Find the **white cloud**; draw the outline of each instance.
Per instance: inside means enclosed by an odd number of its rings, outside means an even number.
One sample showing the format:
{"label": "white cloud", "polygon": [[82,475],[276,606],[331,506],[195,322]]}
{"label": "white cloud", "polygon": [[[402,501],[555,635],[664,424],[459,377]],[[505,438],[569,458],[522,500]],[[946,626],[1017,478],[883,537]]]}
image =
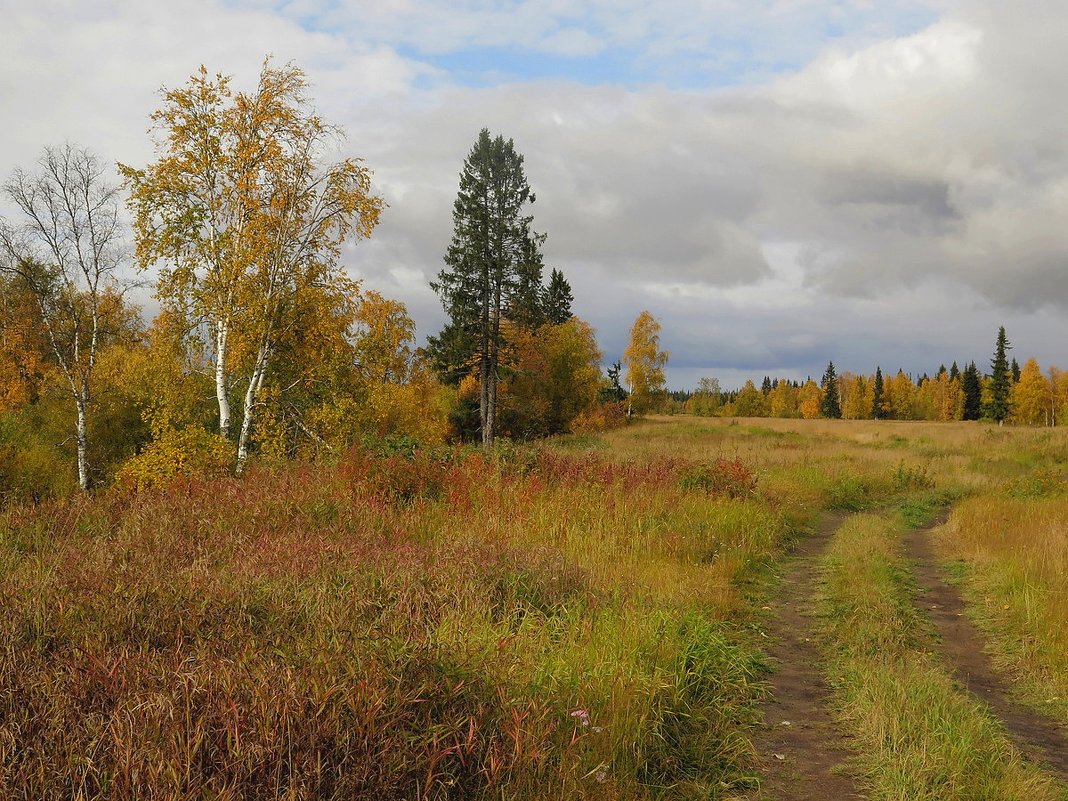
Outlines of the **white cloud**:
{"label": "white cloud", "polygon": [[[482,125],[515,138],[537,196],[535,225],[548,233],[547,262],[564,269],[575,288],[577,310],[598,327],[608,359],[621,352],[630,322],[647,305],[664,321],[666,341],[680,369],[816,374],[830,357],[843,369],[935,369],[923,360],[984,359],[997,325],[1005,323],[1020,353],[1063,364],[1057,315],[1067,308],[1068,118],[1058,111],[1064,92],[1068,8],[1051,0],[1008,5],[989,0],[955,3],[760,0],[591,2],[578,9],[564,1],[447,4],[418,0],[359,3],[192,0],[179,6],[121,0],[90,4],[50,1],[3,12],[0,89],[7,124],[0,133],[0,177],[31,163],[43,145],[69,139],[91,146],[106,159],[141,164],[152,156],[146,130],[161,85],[180,85],[201,62],[248,86],[266,52],[306,68],[322,114],[349,131],[348,151],[364,156],[390,206],[372,240],[346,251],[346,261],[368,284],[406,300],[425,334],[440,326],[442,312],[426,283],[437,274],[451,231],[451,206],[462,161]],[[469,46],[572,57],[622,52],[642,80],[524,80],[482,88],[460,85],[435,55],[459,59]],[[720,73],[742,78],[733,89],[701,86]]]}

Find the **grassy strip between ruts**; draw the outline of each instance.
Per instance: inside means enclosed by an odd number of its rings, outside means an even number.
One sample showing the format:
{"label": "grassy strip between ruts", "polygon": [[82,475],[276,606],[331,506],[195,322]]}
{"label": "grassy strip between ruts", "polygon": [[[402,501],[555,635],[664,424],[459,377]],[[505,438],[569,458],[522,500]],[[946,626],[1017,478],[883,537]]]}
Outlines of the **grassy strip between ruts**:
{"label": "grassy strip between ruts", "polygon": [[996,719],[991,717],[980,702],[956,686],[930,649],[933,632],[913,602],[914,588],[908,570],[899,552],[901,529],[896,523],[876,515],[855,515],[838,531],[824,559],[821,597],[818,610],[824,632],[828,675],[840,719],[848,726],[858,753],[857,768],[865,778],[871,798],[900,801],[944,801],[986,799],[1041,801],[1068,798],[1064,788],[1021,759]]}

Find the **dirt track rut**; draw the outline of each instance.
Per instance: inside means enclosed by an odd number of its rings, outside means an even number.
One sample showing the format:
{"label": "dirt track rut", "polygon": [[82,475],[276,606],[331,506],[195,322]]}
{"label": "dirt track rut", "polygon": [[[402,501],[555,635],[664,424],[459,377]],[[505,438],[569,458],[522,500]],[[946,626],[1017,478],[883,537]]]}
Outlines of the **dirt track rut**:
{"label": "dirt track rut", "polygon": [[984,650],[985,640],[967,615],[964,601],[957,589],[946,581],[934,556],[930,535],[931,528],[942,522],[943,518],[928,526],[909,531],[904,540],[906,553],[914,566],[914,574],[920,589],[917,601],[932,621],[940,638],[940,649],[947,666],[962,685],[988,705],[1004,724],[1013,742],[1023,755],[1063,781],[1068,782],[1068,732],[1052,720],[1030,710],[1014,700],[1004,679],[996,673],[989,657]]}
{"label": "dirt track rut", "polygon": [[774,668],[770,681],[769,696],[762,708],[766,726],[755,739],[763,786],[757,798],[784,801],[845,801],[862,798],[851,778],[836,771],[851,755],[839,730],[829,714],[829,691],[822,676],[817,648],[810,632],[812,622],[810,610],[815,588],[816,562],[845,518],[841,515],[828,515],[821,522],[816,532],[802,540],[784,565],[780,591],[772,603],[773,615],[767,630],[770,641],[767,651]]}

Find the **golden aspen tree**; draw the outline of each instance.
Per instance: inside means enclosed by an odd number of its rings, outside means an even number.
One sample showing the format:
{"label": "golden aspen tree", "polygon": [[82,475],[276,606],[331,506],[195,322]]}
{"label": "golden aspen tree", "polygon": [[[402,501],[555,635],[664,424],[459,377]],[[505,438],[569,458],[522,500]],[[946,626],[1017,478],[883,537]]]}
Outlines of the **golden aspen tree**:
{"label": "golden aspen tree", "polygon": [[873,387],[873,381],[864,376],[847,373],[841,376],[840,382],[842,389],[842,407],[843,417],[849,419],[867,419],[871,417],[874,396]]}
{"label": "golden aspen tree", "polygon": [[236,450],[236,469],[240,473],[246,461],[260,395],[276,353],[298,325],[292,314],[301,296],[314,289],[325,297],[352,292],[353,286],[338,263],[343,242],[370,236],[385,203],[371,191],[371,172],[356,158],[325,165],[322,156],[340,139],[340,131],[312,112],[303,72],[294,66],[275,67],[265,60],[254,93],[232,93],[228,76],[211,77],[203,66],[183,88],[163,91],[163,105],[152,117],[157,135],[157,161],[143,169],[120,166],[131,192],[130,206],[134,215],[138,264],[144,269],[159,265],[157,295],[165,308],[187,315],[189,329],[204,339],[214,375],[220,434],[231,436],[231,391],[242,387],[241,421]]}
{"label": "golden aspen tree", "polygon": [[795,418],[800,416],[798,408],[798,392],[791,382],[782,378],[772,389],[768,397],[769,410],[770,416],[784,418]]}
{"label": "golden aspen tree", "polygon": [[1022,425],[1047,425],[1051,423],[1050,405],[1051,387],[1035,358],[1029,358],[1021,370],[1020,380],[1011,387],[1009,395],[1009,404],[1012,422]]}
{"label": "golden aspen tree", "polygon": [[752,380],[747,380],[739,391],[734,403],[734,414],[743,417],[766,417],[768,414],[766,398]]}
{"label": "golden aspen tree", "polygon": [[899,369],[896,375],[888,380],[885,387],[885,403],[889,411],[889,415],[892,419],[903,420],[914,419],[914,398],[916,391],[916,386],[908,375]]}
{"label": "golden aspen tree", "polygon": [[1050,396],[1048,400],[1050,413],[1050,426],[1062,425],[1062,417],[1068,406],[1068,373],[1052,365],[1048,370],[1047,377],[1050,388]]}
{"label": "golden aspen tree", "polygon": [[810,378],[802,386],[798,393],[798,408],[803,419],[818,419],[821,415],[821,409],[822,391],[819,385]]}
{"label": "golden aspen tree", "polygon": [[660,349],[660,338],[661,324],[646,310],[640,313],[632,326],[629,344],[624,352],[623,361],[626,368],[625,380],[630,390],[628,413],[642,414],[652,409],[664,394],[666,379],[664,370],[670,354]]}
{"label": "golden aspen tree", "polygon": [[20,408],[34,401],[39,393],[45,374],[48,345],[40,318],[38,306],[30,290],[18,276],[0,277],[0,413]]}

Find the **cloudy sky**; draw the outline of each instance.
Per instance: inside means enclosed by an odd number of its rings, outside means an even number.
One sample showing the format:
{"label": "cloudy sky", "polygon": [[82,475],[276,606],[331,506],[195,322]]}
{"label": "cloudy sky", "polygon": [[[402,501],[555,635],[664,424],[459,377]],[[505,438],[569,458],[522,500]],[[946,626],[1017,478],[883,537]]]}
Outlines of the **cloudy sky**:
{"label": "cloudy sky", "polygon": [[440,329],[443,313],[427,282],[437,274],[451,231],[451,208],[463,159],[483,125],[514,139],[537,197],[534,226],[547,234],[546,263],[564,270],[576,293],[575,311],[595,325],[607,362],[619,357],[632,319],[646,307],[662,322],[673,387],[686,389],[707,374],[732,387],[751,376],[819,377],[830,358],[842,370],[934,372],[942,361],[989,360],[998,324],[1006,326],[1018,357],[1068,367],[1068,112],[1068,5],[1060,0],[824,0],[510,0],[290,0],[0,0],[0,178],[34,161],[43,146],[69,140],[91,147],[106,160],[144,165],[154,152],[146,130],[162,86],[179,87],[199,65],[232,75],[237,88],[251,88],[265,54],[305,69],[320,113],[347,130],[346,153],[365,158],[389,207],[372,239],[346,252],[346,264],[369,286],[406,301],[423,337]]}

